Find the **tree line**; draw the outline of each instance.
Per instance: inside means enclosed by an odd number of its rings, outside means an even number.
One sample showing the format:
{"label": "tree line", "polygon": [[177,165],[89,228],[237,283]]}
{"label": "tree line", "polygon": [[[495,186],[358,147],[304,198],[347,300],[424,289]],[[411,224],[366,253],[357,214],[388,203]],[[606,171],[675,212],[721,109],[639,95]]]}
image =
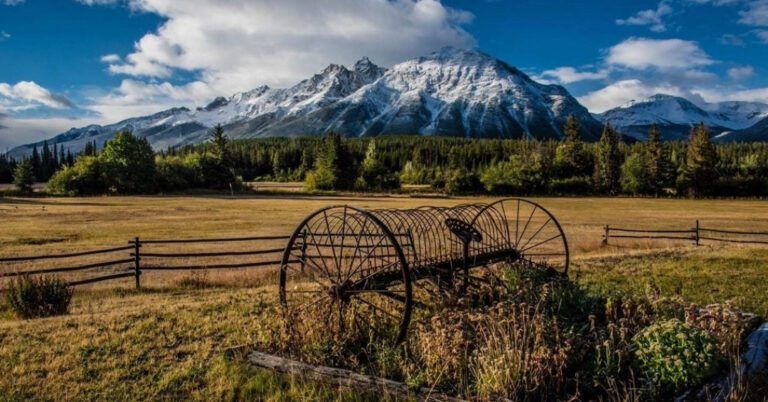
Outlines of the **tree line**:
{"label": "tree line", "polygon": [[[215,128],[206,143],[153,153],[148,143],[127,133],[120,133],[99,151],[94,143],[72,160],[65,155],[64,161],[50,178],[49,191],[68,194],[145,193],[184,191],[193,188],[236,189],[245,181],[304,181],[309,190],[392,191],[407,185],[424,185],[451,194],[580,195],[725,196],[758,197],[768,196],[768,143],[713,144],[707,127],[702,124],[694,128],[688,141],[662,142],[660,130],[652,126],[646,142],[626,143],[610,125],[605,125],[600,141],[593,143],[581,141],[578,120],[569,117],[564,128],[565,137],[560,141],[515,140],[409,136],[347,139],[333,133],[322,137],[269,138],[230,141],[220,127]],[[13,176],[3,164],[10,165],[7,159],[0,158],[0,180],[10,180]],[[34,165],[34,155],[24,162]],[[31,166],[32,176],[38,176],[36,168]]]}

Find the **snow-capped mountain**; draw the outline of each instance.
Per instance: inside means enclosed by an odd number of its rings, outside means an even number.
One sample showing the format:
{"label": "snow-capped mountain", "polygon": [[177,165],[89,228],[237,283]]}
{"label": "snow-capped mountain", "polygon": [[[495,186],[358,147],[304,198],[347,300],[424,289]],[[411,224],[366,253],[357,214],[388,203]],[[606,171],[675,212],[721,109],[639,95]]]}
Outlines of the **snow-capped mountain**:
{"label": "snow-capped mountain", "polygon": [[714,134],[747,128],[755,124],[763,118],[768,117],[768,105],[755,102],[743,102],[735,101],[705,104],[700,106],[684,98],[668,95],[658,94],[645,99],[633,101],[619,107],[610,110],[595,116],[602,121],[608,122],[624,134],[641,139],[646,139],[651,124],[657,124],[664,138],[670,140],[677,140],[687,138],[693,126],[704,122]]}
{"label": "snow-capped mountain", "polygon": [[[446,135],[467,137],[518,138],[560,138],[565,120],[571,113],[580,120],[584,139],[593,140],[600,134],[600,123],[561,86],[539,84],[519,70],[497,59],[476,51],[445,48],[428,56],[406,61],[387,70],[377,66],[365,57],[350,68],[334,64],[292,87],[277,89],[264,86],[225,98],[217,98],[206,106],[191,110],[187,108],[174,108],[153,115],[129,119],[111,125],[74,128],[49,140],[75,152],[83,148],[86,142],[95,140],[101,144],[119,130],[130,130],[135,134],[147,138],[156,149],[202,142],[207,138],[210,128],[221,123],[228,135],[235,139],[268,136],[318,135],[332,131],[348,136],[372,136],[392,134],[415,135]],[[11,153],[17,155],[30,153],[33,143],[13,149]]]}
{"label": "snow-capped mountain", "polygon": [[764,141],[768,140],[768,117],[765,117],[752,126],[742,130],[728,131],[724,132],[715,137],[715,141],[720,142],[751,142]]}

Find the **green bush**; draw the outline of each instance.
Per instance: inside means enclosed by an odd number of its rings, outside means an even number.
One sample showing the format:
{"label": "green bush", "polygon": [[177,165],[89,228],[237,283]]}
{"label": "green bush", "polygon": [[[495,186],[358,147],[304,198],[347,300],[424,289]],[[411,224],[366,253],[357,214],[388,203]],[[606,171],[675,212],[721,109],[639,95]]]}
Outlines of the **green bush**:
{"label": "green bush", "polygon": [[541,192],[544,187],[545,180],[542,163],[540,157],[528,157],[524,158],[517,155],[513,155],[506,161],[494,163],[484,170],[480,178],[483,185],[488,192],[495,194],[529,194]]}
{"label": "green bush", "polygon": [[168,156],[166,157],[156,157],[157,184],[160,190],[164,192],[182,191],[192,187],[196,179],[196,173],[194,169],[189,166],[186,162],[189,158],[184,159],[177,156]]}
{"label": "green bush", "polygon": [[557,195],[585,195],[593,192],[592,180],[588,177],[576,176],[564,179],[555,179],[550,182],[550,193]]}
{"label": "green bush", "polygon": [[103,164],[97,157],[91,156],[81,156],[73,166],[67,166],[53,175],[49,181],[47,187],[48,191],[53,194],[74,195],[85,195],[102,194],[108,192],[108,185],[105,179],[105,169]]}
{"label": "green bush", "polygon": [[688,386],[699,384],[714,372],[720,360],[716,340],[707,332],[687,325],[676,319],[672,319],[651,325],[640,332],[633,337],[633,342],[636,348],[635,355],[637,362],[645,377],[659,394],[663,395],[676,393]]}
{"label": "green bush", "polygon": [[40,317],[46,317],[67,314],[72,295],[72,291],[63,280],[52,276],[48,277],[44,276],[35,278],[27,276],[23,276],[15,280],[11,281],[8,291],[7,296],[8,303],[18,316],[25,319]]}
{"label": "green bush", "polygon": [[445,192],[452,195],[471,194],[476,193],[480,191],[482,187],[479,178],[475,173],[471,172],[464,168],[458,168],[449,174],[445,183]]}

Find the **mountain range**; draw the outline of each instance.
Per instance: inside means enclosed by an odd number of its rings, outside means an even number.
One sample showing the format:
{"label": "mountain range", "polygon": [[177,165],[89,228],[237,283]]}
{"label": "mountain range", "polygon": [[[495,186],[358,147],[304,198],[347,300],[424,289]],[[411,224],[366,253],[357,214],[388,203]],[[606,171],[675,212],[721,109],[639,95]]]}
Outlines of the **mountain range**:
{"label": "mountain range", "polygon": [[749,141],[768,140],[768,131],[759,127],[768,127],[768,104],[755,102],[733,101],[717,103],[706,103],[698,105],[684,98],[670,95],[657,94],[648,98],[634,101],[594,116],[600,120],[609,123],[623,134],[642,140],[646,138],[651,125],[655,124],[659,127],[664,139],[671,140],[682,140],[687,138],[695,124],[705,123],[718,141]]}
{"label": "mountain range", "polygon": [[[563,86],[539,84],[524,73],[502,61],[476,51],[445,48],[428,56],[409,60],[385,70],[364,57],[351,68],[333,65],[289,88],[272,88],[264,86],[228,97],[217,98],[207,105],[196,109],[174,108],[151,115],[133,118],[106,126],[94,125],[71,129],[48,140],[74,152],[95,140],[99,145],[121,130],[130,130],[136,135],[147,138],[156,149],[199,143],[207,139],[211,127],[220,123],[229,137],[236,139],[278,136],[322,135],[332,131],[351,137],[390,135],[444,135],[477,138],[522,138],[557,139],[563,136],[562,127],[571,113],[581,122],[583,138],[594,140],[599,136],[601,124]],[[11,155],[28,154],[36,143],[14,148]]]}
{"label": "mountain range", "polygon": [[[657,124],[666,140],[685,139],[694,125],[704,121],[720,141],[768,140],[768,105],[754,102],[729,102],[699,106],[681,97],[657,95],[593,115],[562,86],[540,84],[513,66],[478,51],[444,48],[427,56],[408,60],[386,69],[363,57],[350,68],[334,64],[289,88],[273,88],[263,86],[227,97],[216,98],[206,106],[193,109],[177,107],[146,116],[132,118],[108,125],[92,125],[71,129],[46,141],[74,152],[82,150],[86,143],[95,141],[99,146],[119,131],[127,130],[146,138],[156,150],[200,143],[206,140],[212,127],[220,123],[229,137],[235,139],[280,136],[320,135],[334,131],[349,137],[389,135],[441,135],[474,138],[509,138],[558,139],[563,137],[562,127],[571,113],[580,121],[582,138],[591,142],[598,139],[605,121],[627,136],[644,139],[651,124]],[[16,156],[29,154],[40,142],[14,148],[9,154]]]}

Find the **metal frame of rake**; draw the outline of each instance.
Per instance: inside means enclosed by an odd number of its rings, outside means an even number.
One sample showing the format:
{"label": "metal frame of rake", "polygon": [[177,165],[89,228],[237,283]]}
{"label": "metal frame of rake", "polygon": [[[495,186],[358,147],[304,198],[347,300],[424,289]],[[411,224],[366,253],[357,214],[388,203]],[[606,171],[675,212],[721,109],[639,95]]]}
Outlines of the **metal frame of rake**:
{"label": "metal frame of rake", "polygon": [[430,207],[403,210],[391,209],[376,209],[368,210],[347,206],[326,207],[311,214],[299,224],[287,243],[281,264],[279,286],[280,301],[287,320],[342,334],[353,328],[364,332],[374,337],[399,343],[406,337],[413,307],[427,306],[434,298],[464,293],[470,287],[498,279],[504,262],[511,263],[518,262],[555,270],[567,276],[570,256],[566,237],[557,219],[541,205],[527,199],[509,198],[489,204],[466,204],[448,208]]}

